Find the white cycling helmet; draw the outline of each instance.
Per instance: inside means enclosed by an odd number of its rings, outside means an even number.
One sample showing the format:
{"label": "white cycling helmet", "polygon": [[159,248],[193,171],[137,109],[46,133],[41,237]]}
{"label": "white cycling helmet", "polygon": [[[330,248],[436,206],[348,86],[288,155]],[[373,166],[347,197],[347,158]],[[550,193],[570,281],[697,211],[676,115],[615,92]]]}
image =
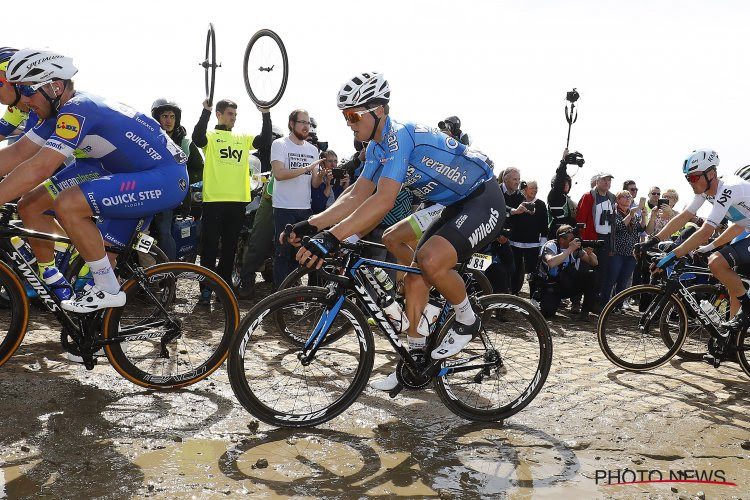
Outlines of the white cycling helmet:
{"label": "white cycling helmet", "polygon": [[388,82],[381,73],[373,72],[366,72],[355,76],[342,86],[338,93],[337,104],[340,110],[371,104],[388,104],[390,97],[390,90]]}
{"label": "white cycling helmet", "polygon": [[70,80],[78,71],[70,58],[54,52],[36,49],[23,49],[18,51],[10,58],[6,72],[6,78],[13,83],[26,83],[37,89],[50,82],[60,80]]}
{"label": "white cycling helmet", "polygon": [[710,149],[700,149],[692,152],[686,159],[683,164],[683,174],[687,175],[691,174],[702,173],[713,167],[718,167],[720,162],[718,154],[714,151]]}

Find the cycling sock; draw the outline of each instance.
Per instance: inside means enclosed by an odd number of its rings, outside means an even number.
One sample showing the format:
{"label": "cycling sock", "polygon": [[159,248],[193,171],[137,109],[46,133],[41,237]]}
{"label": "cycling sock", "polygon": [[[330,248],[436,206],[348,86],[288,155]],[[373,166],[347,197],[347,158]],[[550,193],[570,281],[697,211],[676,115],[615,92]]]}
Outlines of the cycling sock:
{"label": "cycling sock", "polygon": [[111,294],[116,294],[120,291],[120,286],[113,269],[107,256],[94,262],[87,262],[92,273],[95,285],[101,290]]}
{"label": "cycling sock", "polygon": [[476,317],[472,309],[467,295],[461,303],[453,306],[456,316],[456,321],[465,325],[471,325],[476,321]]}
{"label": "cycling sock", "polygon": [[420,349],[423,350],[426,344],[426,337],[421,336],[415,337],[407,336],[408,349],[411,351]]}
{"label": "cycling sock", "polygon": [[48,268],[55,267],[55,261],[53,260],[49,262],[38,262],[39,274],[43,276],[44,273]]}

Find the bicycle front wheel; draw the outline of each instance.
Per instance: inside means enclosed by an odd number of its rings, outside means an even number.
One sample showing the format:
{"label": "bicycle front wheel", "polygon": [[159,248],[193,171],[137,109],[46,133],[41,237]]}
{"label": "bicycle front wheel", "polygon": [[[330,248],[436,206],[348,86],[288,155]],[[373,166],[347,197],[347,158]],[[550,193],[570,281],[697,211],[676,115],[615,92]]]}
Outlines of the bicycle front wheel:
{"label": "bicycle front wheel", "polygon": [[229,379],[234,392],[241,404],[255,417],[269,424],[284,427],[301,427],[314,426],[330,420],[344,411],[355,401],[367,383],[374,362],[374,340],[363,313],[348,300],[344,299],[334,317],[328,319],[331,325],[328,333],[336,336],[337,332],[350,332],[330,342],[321,342],[313,359],[308,362],[300,359],[302,346],[280,330],[275,317],[280,314],[286,318],[285,324],[295,324],[298,330],[305,328],[309,337],[329,311],[326,288],[300,287],[280,291],[259,302],[243,319],[231,348],[228,364]]}
{"label": "bicycle front wheel", "polygon": [[25,290],[18,277],[4,262],[0,262],[0,296],[2,300],[0,304],[0,367],[16,352],[26,333],[29,317],[29,304]]}
{"label": "bicycle front wheel", "polygon": [[[686,310],[688,314],[688,327],[686,339],[677,354],[681,358],[693,361],[702,361],[704,356],[707,352],[707,345],[711,338],[711,334],[692,311]],[[717,309],[721,318],[725,321],[729,319],[729,297],[725,290],[720,285],[704,284],[700,284],[687,287],[698,303],[705,299]],[[675,327],[674,322],[678,320],[679,316],[672,307],[667,307],[661,315],[660,326],[664,343],[671,348],[677,334],[682,328]]]}
{"label": "bicycle front wheel", "polygon": [[[688,316],[684,305],[675,295],[665,296],[662,287],[651,285],[638,285],[624,290],[611,299],[605,306],[599,318],[597,329],[598,342],[603,353],[615,366],[634,371],[643,371],[656,368],[668,362],[681,348],[686,338],[688,327]],[[667,345],[665,338],[671,338],[671,345]]]}
{"label": "bicycle front wheel", "polygon": [[746,329],[738,335],[736,348],[737,350],[737,359],[744,372],[750,377],[750,332]]}
{"label": "bicycle front wheel", "polygon": [[[218,275],[198,265],[171,262],[146,268],[144,278],[134,278],[124,283],[121,289],[127,293],[127,302],[125,306],[108,310],[104,315],[102,330],[105,341],[110,340],[115,342],[105,345],[105,351],[113,367],[122,375],[135,384],[156,389],[174,389],[198,382],[216,370],[226,359],[233,335],[239,323],[239,310],[236,298],[229,287]],[[202,290],[212,291],[213,301],[206,305],[198,303]]]}
{"label": "bicycle front wheel", "polygon": [[[482,327],[479,335],[473,340],[457,355],[442,362],[439,374],[435,380],[435,390],[443,402],[452,412],[466,419],[478,421],[496,421],[510,417],[526,407],[540,391],[550,371],[552,360],[552,340],[548,325],[539,311],[526,300],[510,295],[497,294],[479,297]],[[447,320],[438,337],[438,343],[446,335],[453,321],[453,317]]]}

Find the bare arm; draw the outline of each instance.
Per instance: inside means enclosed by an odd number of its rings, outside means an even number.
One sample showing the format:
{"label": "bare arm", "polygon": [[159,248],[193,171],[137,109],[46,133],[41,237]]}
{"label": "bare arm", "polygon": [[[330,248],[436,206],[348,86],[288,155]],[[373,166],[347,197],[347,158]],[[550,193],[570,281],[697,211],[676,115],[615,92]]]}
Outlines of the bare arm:
{"label": "bare arm", "polygon": [[[686,240],[674,250],[675,256],[678,258],[682,257],[699,246],[705,244],[713,233],[715,228],[709,224],[704,223],[701,227]],[[679,216],[674,218],[679,218]]]}
{"label": "bare arm", "polygon": [[281,161],[275,160],[271,161],[272,168],[272,172],[275,178],[282,181],[292,179],[310,172],[319,164],[324,160],[320,159],[303,168],[289,169]]}
{"label": "bare arm", "polygon": [[[318,188],[322,184],[325,174],[324,169],[319,166],[312,170],[312,175],[311,184],[312,188]],[[319,160],[322,161],[324,160]]]}
{"label": "bare arm", "polygon": [[733,239],[741,234],[744,230],[744,228],[738,225],[734,224],[724,231],[713,242],[714,248],[718,248],[728,243]]}
{"label": "bare arm", "polygon": [[324,229],[332,226],[343,220],[351,214],[366,201],[375,190],[375,184],[368,179],[360,178],[350,188],[343,192],[335,202],[328,208],[324,211],[315,215],[309,219],[310,224],[320,229]]}
{"label": "bare arm", "polygon": [[0,175],[6,175],[23,162],[33,157],[42,148],[24,136],[20,140],[5,148],[0,149]]}
{"label": "bare arm", "polygon": [[401,183],[391,179],[383,177],[379,180],[377,192],[373,195],[369,197],[349,215],[337,225],[332,228],[331,232],[339,240],[368,229],[379,223],[383,218],[393,207],[398,194],[401,188]]}
{"label": "bare arm", "polygon": [[0,203],[4,203],[17,198],[27,193],[37,186],[52,175],[57,167],[61,165],[65,160],[66,156],[49,148],[43,148],[37,154],[22,163],[7,176],[0,184]]}
{"label": "bare arm", "polygon": [[[695,216],[695,214],[690,213],[686,210],[671,219],[659,233],[655,235],[659,240],[664,241],[669,238],[671,234],[682,228],[687,222]],[[695,236],[699,233],[697,232],[679,247],[682,247]],[[697,247],[699,245],[697,244],[689,250],[691,250]],[[709,238],[707,237],[702,243],[704,243]]]}

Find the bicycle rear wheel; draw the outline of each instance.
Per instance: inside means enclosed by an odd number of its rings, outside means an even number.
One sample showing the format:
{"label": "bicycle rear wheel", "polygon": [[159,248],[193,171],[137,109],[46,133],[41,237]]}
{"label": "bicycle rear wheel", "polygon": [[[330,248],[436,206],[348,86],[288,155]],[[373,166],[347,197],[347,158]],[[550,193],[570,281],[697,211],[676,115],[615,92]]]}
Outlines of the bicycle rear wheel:
{"label": "bicycle rear wheel", "polygon": [[[215,273],[194,264],[170,262],[145,269],[145,279],[134,278],[123,284],[122,289],[127,295],[127,304],[121,308],[109,309],[104,316],[102,330],[104,339],[117,341],[104,347],[112,366],[122,375],[133,383],[146,387],[160,389],[174,389],[198,382],[216,370],[226,359],[233,335],[239,322],[239,310],[236,298],[227,284]],[[209,305],[198,304],[202,288],[211,290],[216,299]]]}
{"label": "bicycle rear wheel", "polygon": [[[688,327],[688,316],[684,305],[674,294],[665,298],[662,287],[651,285],[637,285],[622,291],[610,300],[605,306],[599,318],[597,333],[600,347],[605,356],[618,367],[634,371],[643,371],[656,368],[668,362],[681,348],[686,338]],[[665,336],[672,339],[671,347],[665,344]],[[663,314],[667,314],[668,321],[662,321]]]}
{"label": "bicycle rear wheel", "polygon": [[25,335],[29,317],[29,305],[25,290],[18,277],[5,262],[0,262],[0,295],[4,299],[0,305],[0,367],[16,352]]}
{"label": "bicycle rear wheel", "polygon": [[302,427],[318,425],[335,417],[347,409],[355,401],[366,385],[374,360],[374,340],[363,313],[348,300],[341,301],[340,309],[331,321],[330,333],[341,331],[351,332],[331,342],[322,341],[312,362],[304,363],[299,359],[300,345],[279,330],[275,316],[282,313],[289,322],[295,322],[300,330],[304,325],[309,337],[329,309],[326,288],[304,287],[280,291],[257,303],[243,319],[230,351],[228,370],[231,386],[240,403],[255,417],[269,424],[285,427]]}
{"label": "bicycle rear wheel", "polygon": [[736,349],[737,347],[737,359],[744,372],[750,377],[750,332],[746,328],[742,333],[738,335]]}
{"label": "bicycle rear wheel", "polygon": [[[440,374],[435,380],[435,390],[443,402],[452,412],[466,419],[478,421],[496,421],[510,417],[526,407],[540,391],[550,370],[552,361],[552,340],[548,325],[539,311],[526,300],[510,295],[497,294],[480,297],[482,327],[480,334],[455,356],[442,361]],[[453,321],[453,317],[447,320],[438,337],[438,343],[446,335]]]}

